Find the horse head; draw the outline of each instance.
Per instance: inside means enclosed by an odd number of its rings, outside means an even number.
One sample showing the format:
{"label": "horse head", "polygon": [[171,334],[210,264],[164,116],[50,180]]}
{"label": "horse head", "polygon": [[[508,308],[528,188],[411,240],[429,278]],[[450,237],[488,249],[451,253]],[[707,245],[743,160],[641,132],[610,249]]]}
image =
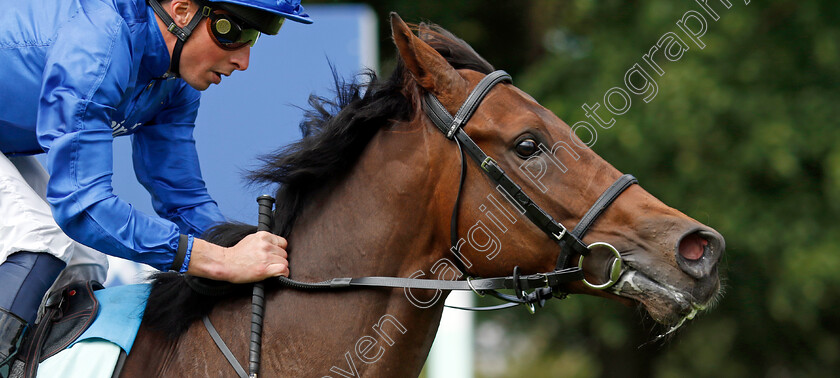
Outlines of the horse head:
{"label": "horse head", "polygon": [[[623,265],[616,283],[604,291],[578,281],[567,284],[564,291],[607,297],[627,304],[640,303],[661,324],[675,324],[705,308],[714,301],[720,288],[717,265],[724,251],[724,240],[719,233],[663,203],[638,185],[632,185],[616,198],[597,219],[583,239],[586,244],[605,243],[615,247]],[[492,88],[462,129],[547,213],[567,227],[576,225],[604,191],[623,174],[578,140],[568,125],[530,96],[510,83],[500,83]],[[553,270],[561,250],[557,242],[522,215],[520,209],[485,176],[478,164],[467,162],[463,189],[456,193],[460,159],[457,145],[446,139],[428,117],[419,112],[409,121],[417,127],[425,127],[439,139],[431,153],[439,165],[452,168],[441,174],[437,202],[444,221],[436,231],[449,237],[449,219],[443,213],[457,205],[457,235],[462,236],[454,250],[467,274],[481,277],[508,276],[516,265],[525,273],[547,272]],[[432,93],[450,114],[456,114],[476,86],[493,68],[482,60],[478,67],[453,64],[461,53],[476,54],[464,43],[462,52],[452,47],[453,36],[444,30],[421,25],[417,28],[418,36],[396,14],[391,14],[393,37],[406,72],[403,92],[419,107],[423,93]],[[588,282],[605,281],[613,262],[608,249],[595,247],[581,265]],[[570,260],[577,263],[581,257],[575,253]]]}

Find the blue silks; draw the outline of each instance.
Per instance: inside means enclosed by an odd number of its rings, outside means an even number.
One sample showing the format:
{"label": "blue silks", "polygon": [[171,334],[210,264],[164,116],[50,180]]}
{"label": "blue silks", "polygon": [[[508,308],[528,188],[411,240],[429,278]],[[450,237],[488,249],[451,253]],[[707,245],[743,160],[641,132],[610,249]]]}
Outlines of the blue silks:
{"label": "blue silks", "polygon": [[[0,14],[0,151],[8,155],[47,154],[47,169],[51,177],[46,194],[56,220],[67,235],[80,242],[108,254],[147,264],[161,270],[168,269],[173,261],[181,234],[198,235],[224,218],[207,191],[200,173],[193,132],[200,94],[180,79],[162,79],[169,66],[169,54],[151,8],[142,0],[29,0],[10,2]],[[113,164],[112,138],[131,134],[136,177],[152,194],[154,209],[162,218],[143,214],[114,195],[111,184]]]}

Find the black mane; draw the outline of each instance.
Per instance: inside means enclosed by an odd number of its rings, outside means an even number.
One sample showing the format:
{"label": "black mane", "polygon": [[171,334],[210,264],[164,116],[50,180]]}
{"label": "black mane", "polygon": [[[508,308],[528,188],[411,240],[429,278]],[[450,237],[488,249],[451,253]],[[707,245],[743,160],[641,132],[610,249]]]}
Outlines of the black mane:
{"label": "black mane", "polygon": [[[347,84],[334,72],[336,96],[335,100],[313,95],[308,100],[311,109],[306,112],[300,126],[303,139],[260,158],[264,166],[247,176],[254,184],[277,185],[273,232],[282,236],[288,236],[294,223],[302,208],[313,194],[330,187],[356,162],[364,148],[378,131],[396,121],[407,121],[419,110],[419,88],[403,88],[410,75],[399,58],[396,67],[387,81],[381,82],[374,72],[368,71],[360,75],[367,83],[356,81]],[[209,312],[218,301],[231,296],[249,295],[251,285],[243,285],[226,296],[205,296],[193,291],[186,283],[183,275],[175,273],[155,274],[143,321],[146,326],[175,339],[193,322]],[[467,44],[444,29],[434,25],[429,26],[422,24],[418,28],[420,37],[434,48],[456,69],[469,69],[487,74],[495,70]],[[217,226],[207,231],[203,238],[218,245],[232,246],[249,234],[256,232],[256,227],[239,223],[229,223]]]}

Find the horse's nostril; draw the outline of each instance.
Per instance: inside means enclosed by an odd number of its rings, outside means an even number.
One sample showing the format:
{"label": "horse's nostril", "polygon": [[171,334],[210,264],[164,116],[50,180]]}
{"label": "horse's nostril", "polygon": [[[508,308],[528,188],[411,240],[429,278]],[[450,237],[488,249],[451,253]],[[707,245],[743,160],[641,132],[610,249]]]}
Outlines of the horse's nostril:
{"label": "horse's nostril", "polygon": [[704,253],[709,242],[698,233],[693,233],[688,235],[681,240],[679,246],[679,254],[686,259],[694,261],[698,260],[703,257]]}
{"label": "horse's nostril", "polygon": [[687,233],[680,239],[675,249],[676,259],[678,266],[686,273],[692,277],[698,279],[708,277],[716,272],[715,269],[719,260],[723,253],[725,246],[723,238],[718,233],[713,230],[705,228],[701,228]]}

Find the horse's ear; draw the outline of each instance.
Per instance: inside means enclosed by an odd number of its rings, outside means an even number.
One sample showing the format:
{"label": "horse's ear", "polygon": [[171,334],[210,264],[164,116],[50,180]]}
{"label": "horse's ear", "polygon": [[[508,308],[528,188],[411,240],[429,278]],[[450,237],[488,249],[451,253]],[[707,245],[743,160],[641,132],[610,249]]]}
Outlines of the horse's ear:
{"label": "horse's ear", "polygon": [[409,26],[393,11],[390,16],[392,35],[401,57],[406,67],[420,86],[437,96],[445,104],[458,102],[458,94],[466,91],[467,86],[466,82],[448,62],[433,48],[413,34]]}

